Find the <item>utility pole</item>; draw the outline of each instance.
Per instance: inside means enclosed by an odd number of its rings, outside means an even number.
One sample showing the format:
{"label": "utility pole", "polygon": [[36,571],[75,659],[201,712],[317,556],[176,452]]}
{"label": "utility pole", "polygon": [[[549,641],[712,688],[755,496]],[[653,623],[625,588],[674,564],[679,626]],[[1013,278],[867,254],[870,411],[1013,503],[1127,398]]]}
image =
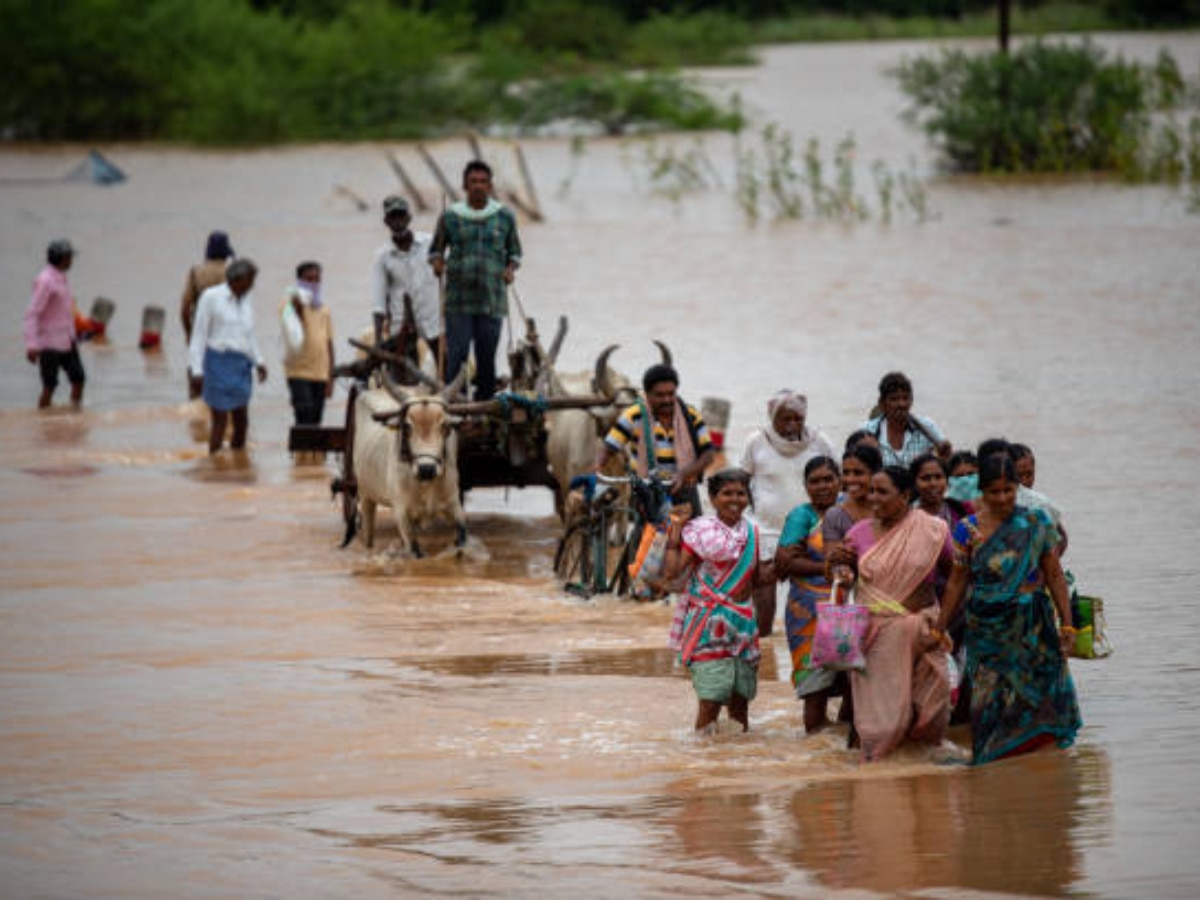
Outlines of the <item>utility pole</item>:
{"label": "utility pole", "polygon": [[1000,54],[1008,55],[1010,27],[1011,0],[998,0],[999,36],[999,44]]}

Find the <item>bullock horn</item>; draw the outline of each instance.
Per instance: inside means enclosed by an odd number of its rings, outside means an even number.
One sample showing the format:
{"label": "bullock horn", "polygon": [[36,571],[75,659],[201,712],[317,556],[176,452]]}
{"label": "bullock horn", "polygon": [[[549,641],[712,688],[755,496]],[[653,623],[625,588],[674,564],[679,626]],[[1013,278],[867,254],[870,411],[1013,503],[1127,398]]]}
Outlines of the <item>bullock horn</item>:
{"label": "bullock horn", "polygon": [[348,339],[350,344],[366,353],[375,361],[388,362],[401,367],[417,381],[426,385],[434,390],[441,390],[443,386],[440,381],[430,376],[413,364],[410,359],[375,347],[353,339]]}
{"label": "bullock horn", "polygon": [[652,342],[659,348],[663,364],[669,366],[673,366],[673,358],[670,350],[665,343],[655,338]]}
{"label": "bullock horn", "polygon": [[610,402],[615,393],[607,377],[608,360],[612,353],[618,349],[619,345],[613,344],[605,348],[596,359],[593,382],[593,388],[599,394],[608,398],[606,402]]}
{"label": "bullock horn", "polygon": [[467,367],[464,363],[456,376],[451,383],[440,390],[440,395],[442,399],[448,401],[457,396],[463,391],[468,373]]}
{"label": "bullock horn", "polygon": [[560,315],[556,332],[546,356],[546,367],[551,368],[556,364],[557,358],[568,329],[568,318],[564,315]]}
{"label": "bullock horn", "polygon": [[381,373],[383,386],[392,397],[402,406],[408,403],[411,398],[406,394],[401,386],[396,383],[388,371],[385,368]]}

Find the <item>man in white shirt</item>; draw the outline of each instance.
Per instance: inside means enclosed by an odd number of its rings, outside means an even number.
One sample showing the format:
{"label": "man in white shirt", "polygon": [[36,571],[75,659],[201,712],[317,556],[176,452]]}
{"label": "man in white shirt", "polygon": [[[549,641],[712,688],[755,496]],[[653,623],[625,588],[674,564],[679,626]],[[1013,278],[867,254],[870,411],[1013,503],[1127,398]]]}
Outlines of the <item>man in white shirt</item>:
{"label": "man in white shirt", "polygon": [[260,384],[267,379],[267,370],[255,336],[253,304],[250,294],[258,269],[249,259],[236,259],[226,269],[226,282],[206,289],[201,295],[197,305],[189,348],[189,370],[211,412],[210,455],[221,449],[228,419],[232,416],[233,432],[230,445],[234,451],[244,448],[248,424],[248,406],[252,390],[252,369],[256,369]]}
{"label": "man in white shirt", "polygon": [[371,298],[376,344],[418,363],[417,338],[423,339],[436,360],[440,358],[442,323],[437,279],[427,261],[432,235],[412,231],[408,202],[402,197],[391,195],[383,200],[384,223],[391,232],[391,239],[376,252],[371,269]]}

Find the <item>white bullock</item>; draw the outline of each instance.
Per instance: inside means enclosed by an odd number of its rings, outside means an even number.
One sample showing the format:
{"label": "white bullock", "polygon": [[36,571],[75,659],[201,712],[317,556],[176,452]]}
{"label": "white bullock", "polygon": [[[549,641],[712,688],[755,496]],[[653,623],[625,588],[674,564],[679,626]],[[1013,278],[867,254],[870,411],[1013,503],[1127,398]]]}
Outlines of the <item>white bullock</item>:
{"label": "white bullock", "polygon": [[373,547],[377,507],[389,506],[394,512],[402,548],[420,557],[420,547],[414,535],[414,528],[438,520],[452,519],[456,527],[456,546],[466,543],[466,520],[460,497],[456,431],[453,414],[447,407],[446,396],[452,396],[457,384],[437,395],[409,393],[384,376],[385,389],[374,388],[360,393],[356,401],[353,446],[353,462],[365,544]]}

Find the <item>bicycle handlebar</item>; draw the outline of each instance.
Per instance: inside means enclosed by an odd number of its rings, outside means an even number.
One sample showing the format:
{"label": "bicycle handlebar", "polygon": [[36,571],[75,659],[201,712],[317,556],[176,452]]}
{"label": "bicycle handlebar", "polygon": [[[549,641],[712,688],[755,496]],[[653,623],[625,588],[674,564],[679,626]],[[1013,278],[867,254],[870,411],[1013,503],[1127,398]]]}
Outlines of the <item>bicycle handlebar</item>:
{"label": "bicycle handlebar", "polygon": [[648,478],[643,478],[635,473],[631,473],[621,476],[609,476],[602,473],[594,473],[597,482],[608,485],[628,484],[638,482],[655,483],[666,488],[672,484],[672,480],[656,473],[652,473]]}

